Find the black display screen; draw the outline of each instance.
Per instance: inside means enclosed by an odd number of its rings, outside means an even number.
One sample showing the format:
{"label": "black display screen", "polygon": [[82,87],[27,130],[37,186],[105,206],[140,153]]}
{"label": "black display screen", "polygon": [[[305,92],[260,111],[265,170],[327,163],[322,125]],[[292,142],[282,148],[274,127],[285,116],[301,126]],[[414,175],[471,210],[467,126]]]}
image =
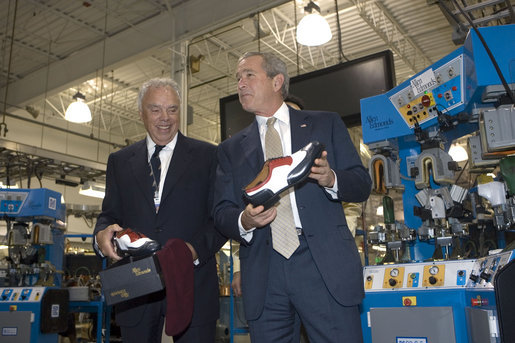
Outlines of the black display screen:
{"label": "black display screen", "polygon": [[[384,51],[379,53],[291,78],[289,93],[298,97],[304,102],[306,110],[319,110],[338,112],[348,127],[361,124],[360,111],[360,99],[384,93],[395,86],[395,75],[392,51]],[[220,99],[221,138],[224,140],[249,125],[254,119],[254,115],[243,110],[239,102],[237,93]]]}

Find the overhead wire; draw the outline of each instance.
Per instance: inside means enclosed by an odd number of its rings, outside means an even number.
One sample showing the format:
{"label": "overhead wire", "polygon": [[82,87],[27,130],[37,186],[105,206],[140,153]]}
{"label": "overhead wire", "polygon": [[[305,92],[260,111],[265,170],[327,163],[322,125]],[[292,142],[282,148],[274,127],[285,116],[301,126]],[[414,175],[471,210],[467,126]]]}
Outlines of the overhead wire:
{"label": "overhead wire", "polygon": [[2,115],[2,123],[0,123],[0,131],[4,130],[3,131],[3,137],[6,137],[7,131],[8,133],[7,125],[5,121],[6,117],[7,103],[7,99],[10,80],[11,69],[12,65],[12,59],[14,42],[14,38],[16,23],[17,12],[18,4],[18,0],[15,0],[12,29],[11,33],[11,37],[9,53],[7,72],[6,87],[5,85],[4,99]]}

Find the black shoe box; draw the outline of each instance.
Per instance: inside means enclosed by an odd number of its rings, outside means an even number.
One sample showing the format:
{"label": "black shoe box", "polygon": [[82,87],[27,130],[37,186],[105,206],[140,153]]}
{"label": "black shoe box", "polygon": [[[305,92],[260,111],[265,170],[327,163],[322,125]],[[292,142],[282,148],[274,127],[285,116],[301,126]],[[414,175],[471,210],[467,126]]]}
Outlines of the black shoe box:
{"label": "black shoe box", "polygon": [[107,305],[111,305],[132,299],[164,289],[164,281],[161,276],[161,270],[158,259],[156,254],[146,257],[137,259],[132,257],[127,257],[117,262],[106,269],[99,272],[102,285],[102,288]]}

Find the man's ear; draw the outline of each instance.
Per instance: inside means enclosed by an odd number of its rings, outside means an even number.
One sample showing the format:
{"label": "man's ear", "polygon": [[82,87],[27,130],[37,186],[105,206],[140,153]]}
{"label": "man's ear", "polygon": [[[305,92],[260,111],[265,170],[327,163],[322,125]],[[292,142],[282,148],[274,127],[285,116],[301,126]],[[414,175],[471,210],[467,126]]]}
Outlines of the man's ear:
{"label": "man's ear", "polygon": [[273,77],[273,85],[274,91],[279,91],[281,88],[284,82],[284,75],[280,74],[278,74]]}

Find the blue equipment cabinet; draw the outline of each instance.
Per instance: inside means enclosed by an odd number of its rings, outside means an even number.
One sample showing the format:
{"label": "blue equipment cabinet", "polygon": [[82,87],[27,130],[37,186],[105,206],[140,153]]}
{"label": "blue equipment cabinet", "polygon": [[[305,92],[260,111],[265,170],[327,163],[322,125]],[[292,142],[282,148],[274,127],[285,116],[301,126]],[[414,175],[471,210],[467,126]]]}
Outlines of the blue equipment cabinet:
{"label": "blue equipment cabinet", "polygon": [[[506,248],[505,232],[515,230],[515,176],[513,172],[515,144],[515,105],[504,103],[501,96],[507,92],[476,32],[470,31],[464,45],[386,93],[361,100],[361,112],[363,140],[374,153],[369,166],[375,194],[384,195],[383,202],[391,189],[401,190],[404,215],[402,226],[385,216],[385,227],[373,232],[375,241],[369,240],[368,244],[382,244],[392,251],[401,247],[407,251],[403,259],[396,256],[394,261],[384,261],[384,265],[366,266],[364,270],[365,297],[362,306],[361,316],[365,342],[435,343],[499,342],[496,315],[496,301],[493,278],[498,269],[514,258],[512,250],[498,251],[488,256],[481,255],[465,260],[463,254],[449,260],[450,252],[458,251],[459,244],[468,240],[471,228],[478,231],[493,228],[498,248]],[[500,72],[513,88],[515,77],[514,61],[515,57],[515,24],[480,28],[480,32],[498,63]],[[455,175],[459,168],[448,153],[452,140],[469,135],[469,169],[484,174],[470,190],[456,185]],[[495,180],[487,180],[486,172],[501,169]],[[481,201],[488,202],[485,212],[477,213],[476,208],[485,209]],[[465,210],[465,201],[472,203],[471,210]]]}
{"label": "blue equipment cabinet", "polygon": [[0,288],[0,341],[7,343],[56,343],[58,340],[58,333],[65,331],[67,327],[68,303],[68,290],[43,287],[8,287],[6,288]]}

